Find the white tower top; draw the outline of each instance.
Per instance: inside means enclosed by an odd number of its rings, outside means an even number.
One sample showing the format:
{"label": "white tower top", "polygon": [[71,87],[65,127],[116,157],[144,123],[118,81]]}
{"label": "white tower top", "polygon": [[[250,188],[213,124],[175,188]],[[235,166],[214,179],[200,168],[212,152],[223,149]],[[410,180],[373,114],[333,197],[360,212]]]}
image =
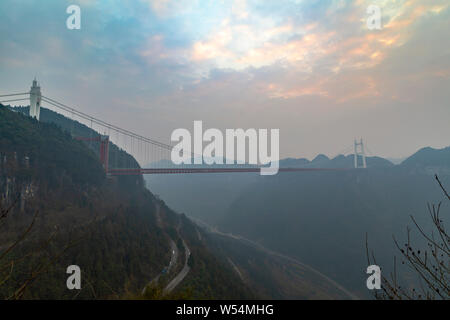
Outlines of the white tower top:
{"label": "white tower top", "polygon": [[30,90],[30,108],[29,113],[30,117],[36,118],[39,122],[40,114],[41,98],[41,94],[40,87],[35,77],[32,83],[32,86]]}

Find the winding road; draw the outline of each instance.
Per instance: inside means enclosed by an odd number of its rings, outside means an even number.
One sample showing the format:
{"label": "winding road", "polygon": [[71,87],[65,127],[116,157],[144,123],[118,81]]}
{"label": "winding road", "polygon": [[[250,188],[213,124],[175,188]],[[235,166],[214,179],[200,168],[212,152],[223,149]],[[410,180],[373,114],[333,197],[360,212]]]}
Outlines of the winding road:
{"label": "winding road", "polygon": [[267,248],[256,242],[238,235],[227,233],[222,232],[202,221],[196,218],[188,217],[193,221],[206,228],[209,232],[217,234],[226,237],[234,239],[239,241],[244,242],[270,255],[276,256],[285,259],[302,267],[317,275],[338,289],[352,300],[359,300],[359,298],[341,285],[332,279],[312,267],[301,262],[296,259],[291,257],[274,251]]}
{"label": "winding road", "polygon": [[[179,285],[189,272],[190,268],[188,264],[191,252],[185,241],[180,237],[184,246],[185,256],[185,260],[184,265],[182,269],[167,285],[163,291],[165,295],[171,292]],[[146,288],[150,285],[158,282],[160,278],[163,274],[168,274],[171,270],[177,263],[178,258],[179,254],[179,250],[176,244],[173,240],[169,238],[170,243],[171,257],[169,265],[165,268],[143,288],[142,293],[145,294]],[[159,202],[156,202],[156,209],[155,213],[156,217],[156,220],[158,227],[163,228],[162,220],[161,215],[161,207]],[[180,224],[177,228],[177,232],[180,230]]]}
{"label": "winding road", "polygon": [[142,293],[144,295],[148,286],[158,282],[160,277],[165,273],[169,273],[171,269],[176,263],[179,251],[175,243],[171,238],[170,240],[170,245],[172,254],[171,255],[171,259],[168,266],[165,268],[166,270],[165,272],[163,271],[160,273],[154,278],[143,288]]}
{"label": "winding road", "polygon": [[185,251],[185,262],[183,268],[169,283],[164,290],[165,293],[170,293],[175,287],[179,285],[179,284],[186,276],[190,270],[188,263],[190,255],[191,254],[189,249],[184,240],[182,240]]}

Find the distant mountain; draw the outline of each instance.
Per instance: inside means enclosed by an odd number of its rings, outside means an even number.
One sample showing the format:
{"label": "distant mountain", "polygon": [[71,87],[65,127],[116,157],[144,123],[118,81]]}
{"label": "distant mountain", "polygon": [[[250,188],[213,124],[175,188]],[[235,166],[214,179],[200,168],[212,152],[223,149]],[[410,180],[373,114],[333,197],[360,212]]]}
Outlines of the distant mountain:
{"label": "distant mountain", "polygon": [[[406,227],[411,221],[409,215],[413,213],[419,222],[427,225],[426,203],[440,201],[442,195],[431,174],[439,173],[445,184],[450,184],[450,174],[446,173],[448,148],[441,150],[424,149],[398,165],[379,157],[367,157],[367,169],[332,172],[280,173],[269,177],[252,174],[179,175],[170,177],[148,177],[147,182],[150,188],[167,200],[168,204],[192,216],[207,222],[222,231],[243,236],[270,249],[295,258],[312,266],[360,296],[368,296],[365,284],[365,233],[369,234],[370,243],[377,253],[380,264],[390,266],[392,257],[395,253],[392,241],[392,234],[402,236]],[[314,160],[288,158],[280,161],[280,167],[353,168],[353,155],[340,155],[332,159],[320,154]]]}
{"label": "distant mountain", "polygon": [[450,174],[450,146],[442,149],[434,149],[430,147],[426,147],[421,149],[411,156],[405,160],[400,164],[401,167],[406,168],[410,170],[422,170],[430,173],[445,174]]}
{"label": "distant mountain", "polygon": [[304,158],[288,158],[280,160],[280,166],[283,167],[303,167],[309,164],[310,162],[308,159]]}
{"label": "distant mountain", "polygon": [[[291,158],[280,160],[280,167],[302,167],[309,168],[307,167],[316,168],[354,168],[354,155],[339,155],[334,158],[330,159],[326,155],[320,154],[311,161],[307,159],[303,158],[295,159],[296,158]],[[393,163],[385,159],[378,157],[367,157],[366,160],[368,168],[385,168],[392,167]]]}
{"label": "distant mountain", "polygon": [[321,166],[322,166],[326,163],[330,161],[330,160],[327,156],[323,154],[320,154],[316,156],[311,162],[312,165]]}
{"label": "distant mountain", "polygon": [[[391,235],[404,236],[405,227],[411,224],[410,215],[413,214],[417,221],[426,228],[429,223],[426,206],[428,202],[436,203],[442,200],[442,193],[431,174],[439,173],[444,185],[450,185],[450,173],[449,148],[437,150],[429,148],[424,148],[406,160],[400,165],[394,165],[382,158],[367,158],[369,169],[340,172],[312,172],[289,174],[281,174],[263,179],[248,186],[233,203],[218,224],[220,230],[244,236],[274,250],[297,258],[313,266],[360,295],[366,294],[363,271],[366,262],[364,240],[367,231],[372,246],[378,254],[377,261],[384,266],[391,267],[390,260],[395,253]],[[339,156],[331,160],[321,156],[306,165],[320,162],[331,167],[349,167],[352,160],[351,156]],[[412,233],[412,240],[418,234]]]}
{"label": "distant mountain", "polygon": [[[147,176],[145,177],[148,187],[167,201],[168,204],[176,210],[201,219],[215,226],[243,190],[252,184],[262,180],[261,175],[250,173],[228,174],[219,173],[217,174],[199,175]],[[353,155],[340,155],[332,159],[324,155],[319,155],[311,161],[304,158],[288,158],[280,160],[280,167],[303,168],[353,168],[354,164]],[[367,157],[367,166],[370,168],[388,168],[394,166],[391,162],[379,157]],[[149,164],[148,167],[173,167],[173,165],[169,160],[164,160],[160,162]],[[220,167],[220,165],[214,165],[213,167]],[[189,167],[196,167],[196,165],[192,165]]]}
{"label": "distant mountain", "polygon": [[407,157],[393,158],[389,157],[385,159],[391,162],[395,165],[402,163],[406,158],[407,160]]}

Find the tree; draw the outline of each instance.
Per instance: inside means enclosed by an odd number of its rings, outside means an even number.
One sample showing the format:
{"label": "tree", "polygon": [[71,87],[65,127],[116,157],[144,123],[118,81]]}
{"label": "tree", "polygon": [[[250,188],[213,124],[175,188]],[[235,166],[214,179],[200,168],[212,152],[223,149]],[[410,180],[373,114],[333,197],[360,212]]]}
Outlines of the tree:
{"label": "tree", "polygon": [[[439,299],[446,300],[450,299],[450,237],[448,232],[441,217],[441,201],[437,205],[433,204],[428,204],[428,211],[433,224],[433,232],[427,232],[418,224],[415,218],[411,216],[412,221],[419,234],[427,244],[427,248],[422,250],[410,240],[410,227],[407,228],[407,241],[402,247],[394,236],[394,241],[395,245],[401,254],[402,259],[401,263],[409,268],[418,279],[419,288],[403,286],[399,283],[397,271],[396,258],[394,256],[394,271],[390,274],[390,278],[381,275],[381,292],[375,292],[375,298],[380,299],[400,300],[409,299],[427,299],[432,300]],[[366,252],[369,265],[377,263],[373,252],[369,255],[368,242],[366,238]],[[450,201],[450,197],[437,175],[434,176],[444,194],[446,199]]]}
{"label": "tree", "polygon": [[[30,223],[23,232],[19,234],[16,240],[11,244],[4,246],[4,249],[0,244],[0,288],[8,282],[12,277],[15,269],[20,263],[27,259],[29,259],[34,255],[40,255],[50,244],[56,235],[57,234],[57,230],[52,233],[36,251],[31,250],[30,252],[23,254],[20,258],[12,254],[15,248],[26,240],[29,236],[38,216],[38,211],[36,211]],[[23,298],[26,291],[40,275],[47,271],[63,254],[71,245],[66,245],[60,252],[45,259],[38,259],[37,262],[29,272],[28,276],[18,282],[6,298],[15,300]],[[15,198],[9,206],[5,206],[0,200],[0,221],[2,227],[4,222],[10,215],[20,199],[20,195]]]}

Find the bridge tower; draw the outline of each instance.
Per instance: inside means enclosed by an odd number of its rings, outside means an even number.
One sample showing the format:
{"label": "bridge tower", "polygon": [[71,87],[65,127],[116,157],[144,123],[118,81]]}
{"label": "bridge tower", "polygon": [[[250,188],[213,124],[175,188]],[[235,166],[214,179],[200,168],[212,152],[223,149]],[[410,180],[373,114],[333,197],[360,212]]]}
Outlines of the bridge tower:
{"label": "bridge tower", "polygon": [[95,141],[99,143],[99,153],[100,161],[105,170],[105,171],[108,175],[109,165],[109,136],[107,135],[98,135],[100,136],[90,138],[88,137],[74,137],[74,139],[81,141]]}
{"label": "bridge tower", "polygon": [[36,78],[32,81],[32,86],[30,90],[30,106],[29,113],[30,117],[36,118],[39,122],[40,115],[41,97],[41,93],[39,84],[37,82]]}
{"label": "bridge tower", "polygon": [[106,173],[108,173],[109,161],[109,136],[105,135],[101,135],[100,138],[100,161],[102,164],[104,168]]}
{"label": "bridge tower", "polygon": [[[366,168],[366,159],[363,141],[361,137],[360,142],[358,142],[355,138],[354,145],[354,167],[357,168]],[[362,166],[359,166],[358,157],[359,156],[361,156],[362,160]]]}

